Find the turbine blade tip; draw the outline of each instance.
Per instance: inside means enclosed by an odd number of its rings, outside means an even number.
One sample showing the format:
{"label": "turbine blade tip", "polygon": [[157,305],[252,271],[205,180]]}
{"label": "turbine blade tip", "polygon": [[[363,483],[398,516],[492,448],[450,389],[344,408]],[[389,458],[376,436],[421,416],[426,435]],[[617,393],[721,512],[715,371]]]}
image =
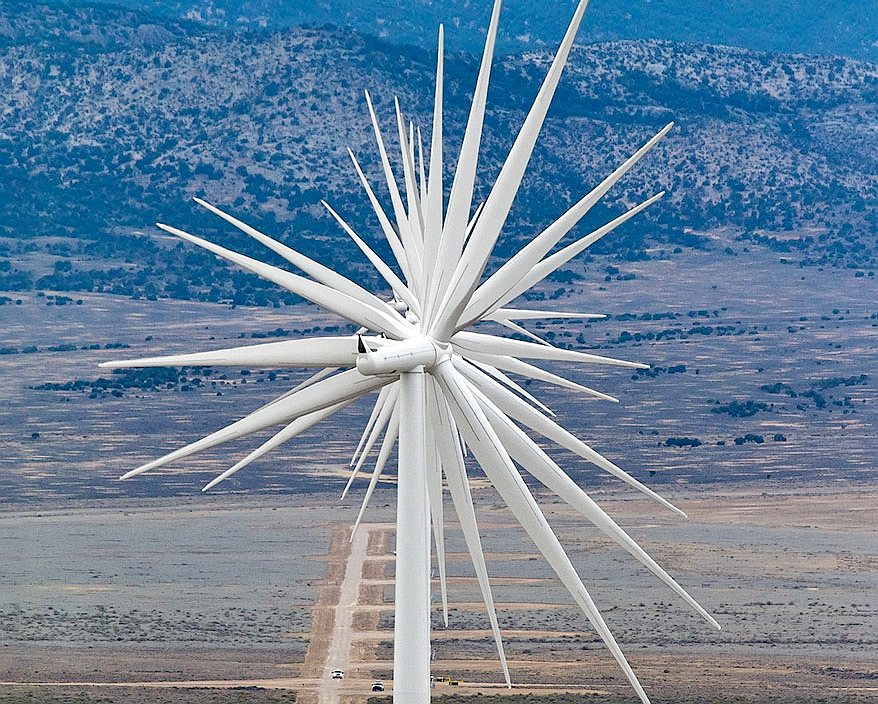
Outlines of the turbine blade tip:
{"label": "turbine blade tip", "polygon": [[157,222],[156,225],[158,228],[174,236],[181,236],[181,232],[178,229],[164,223]]}

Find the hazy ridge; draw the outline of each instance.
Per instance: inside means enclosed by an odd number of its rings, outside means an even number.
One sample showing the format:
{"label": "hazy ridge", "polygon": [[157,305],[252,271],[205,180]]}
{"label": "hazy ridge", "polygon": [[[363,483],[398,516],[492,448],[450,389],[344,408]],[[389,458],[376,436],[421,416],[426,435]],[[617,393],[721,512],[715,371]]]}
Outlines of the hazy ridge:
{"label": "hazy ridge", "polygon": [[[121,263],[114,279],[166,266],[179,273],[183,255],[166,257],[151,239],[131,237],[161,219],[199,230],[216,225],[193,210],[187,197],[201,194],[278,235],[307,234],[298,245],[351,272],[358,267],[328,243],[345,237],[324,214],[318,199],[326,197],[368,235],[374,226],[345,151],[350,145],[379,186],[376,157],[361,90],[373,92],[388,140],[393,143],[392,98],[398,95],[408,116],[426,126],[432,102],[433,53],[354,33],[325,28],[236,33],[99,5],[80,8],[5,2],[0,10],[0,87],[7,99],[0,115],[0,217],[0,258],[0,288],[106,289],[97,274],[86,277],[51,270],[55,257],[93,258],[93,269]],[[707,242],[689,231],[708,232],[722,248],[740,239],[768,244],[802,262],[872,270],[876,257],[875,216],[865,205],[878,199],[878,65],[846,58],[772,54],[718,46],[649,40],[589,44],[576,48],[500,248],[506,251],[559,214],[665,123],[675,119],[678,127],[656,152],[611,193],[586,226],[663,189],[668,197],[639,223],[619,232],[604,248],[623,258],[639,258]],[[541,50],[503,57],[495,64],[478,197],[484,198],[544,73],[552,52]],[[449,56],[446,113],[447,155],[454,156],[478,64],[470,54]],[[188,263],[212,267],[210,258],[188,253]],[[121,294],[144,285],[129,281]],[[76,239],[45,242],[44,235]]]}
{"label": "hazy ridge", "polygon": [[[759,50],[843,55],[871,60],[878,60],[878,30],[871,5],[853,0],[836,0],[831,3],[793,2],[786,0],[744,0],[734,3],[717,3],[710,0],[676,0],[672,2],[615,2],[611,0],[591,0],[582,34],[582,41],[655,38],[725,44]],[[431,49],[435,28],[441,21],[453,32],[449,37],[453,47],[476,53],[480,52],[493,0],[371,0],[362,3],[349,0],[315,0],[311,2],[290,2],[286,0],[113,0],[109,3],[99,0],[99,4],[116,4],[157,13],[172,19],[186,18],[202,25],[226,29],[284,28],[306,24],[332,25]],[[537,6],[532,0],[504,0],[502,12],[503,33],[498,38],[498,48],[504,54],[553,44],[559,40],[576,5],[576,0],[557,0]],[[70,6],[86,8],[95,4],[95,0],[66,0]]]}

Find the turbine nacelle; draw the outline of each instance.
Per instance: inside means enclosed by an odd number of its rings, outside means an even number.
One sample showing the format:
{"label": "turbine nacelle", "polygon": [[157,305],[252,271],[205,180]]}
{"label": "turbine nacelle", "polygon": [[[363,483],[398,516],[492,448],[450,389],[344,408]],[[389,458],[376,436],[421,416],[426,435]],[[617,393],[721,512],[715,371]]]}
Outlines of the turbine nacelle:
{"label": "turbine nacelle", "polygon": [[361,336],[358,336],[358,353],[356,361],[357,370],[364,375],[383,375],[410,372],[419,367],[423,367],[428,370],[434,367],[442,361],[451,358],[451,344],[442,344],[429,337],[422,335],[397,342],[392,342],[377,349],[370,349]]}

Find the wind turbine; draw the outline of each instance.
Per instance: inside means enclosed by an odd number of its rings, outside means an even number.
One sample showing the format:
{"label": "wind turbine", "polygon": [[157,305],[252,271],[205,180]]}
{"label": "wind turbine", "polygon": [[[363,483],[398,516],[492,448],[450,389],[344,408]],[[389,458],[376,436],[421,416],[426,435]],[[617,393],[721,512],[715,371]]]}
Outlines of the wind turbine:
{"label": "wind turbine", "polygon": [[467,449],[590,621],[644,704],[647,696],[520,473],[520,466],[617,543],[715,627],[719,624],[615,523],[529,436],[525,428],[581,456],[683,517],[684,513],[560,426],[547,408],[508,374],[556,385],[594,399],[617,400],[525,360],[570,362],[643,369],[646,365],[555,347],[542,340],[528,341],[469,330],[489,320],[530,336],[516,321],[546,318],[589,318],[590,314],[518,309],[509,304],[561,266],[663,196],[660,192],[595,230],[552,252],[592,206],[673,128],[669,123],[601,182],[483,281],[484,271],[513,203],[588,2],[580,2],[542,85],[486,200],[473,211],[473,195],[486,101],[501,4],[495,1],[465,131],[446,203],[443,179],[443,28],[439,30],[433,122],[427,166],[421,137],[395,103],[403,187],[400,191],[369,93],[366,98],[391,205],[387,213],[351,151],[350,158],[399,270],[384,262],[330,205],[323,204],[388,285],[394,298],[385,301],[351,280],[200,199],[195,201],[281,256],[302,274],[275,267],[161,223],[158,227],[278,285],[360,327],[356,335],[293,340],[211,351],[103,363],[102,367],[215,366],[318,369],[308,380],[234,423],[206,437],[124,474],[123,480],[272,426],[282,426],[278,433],[205,486],[208,490],[255,460],[366,395],[378,393],[353,459],[349,488],[380,438],[378,456],[357,521],[358,525],[392,449],[398,440],[397,522],[393,702],[419,704],[429,701],[431,528],[437,556],[444,617],[447,626],[443,496],[446,486],[475,568],[507,685],[511,685],[463,456]]}

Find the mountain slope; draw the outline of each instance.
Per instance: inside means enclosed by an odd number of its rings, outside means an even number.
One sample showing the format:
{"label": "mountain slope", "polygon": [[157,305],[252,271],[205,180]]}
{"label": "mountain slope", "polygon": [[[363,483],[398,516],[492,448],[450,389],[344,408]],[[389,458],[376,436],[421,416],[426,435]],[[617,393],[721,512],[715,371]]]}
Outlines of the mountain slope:
{"label": "mountain slope", "polygon": [[[39,6],[13,11],[3,4],[0,26],[35,27],[46,16],[41,43],[21,28],[0,50],[0,87],[7,99],[0,113],[1,232],[15,238],[63,234],[91,243],[69,251],[117,257],[142,265],[159,260],[153,245],[114,234],[147,227],[158,218],[195,229],[217,225],[194,211],[185,199],[200,194],[273,233],[310,233],[300,246],[349,270],[356,268],[330,243],[343,238],[318,204],[324,196],[370,235],[375,228],[345,152],[350,145],[378,186],[380,182],[362,88],[372,91],[389,141],[394,143],[391,107],[394,94],[417,124],[426,125],[432,105],[432,54],[366,36],[327,29],[298,29],[250,34],[217,32],[179,24],[157,27],[150,17],[95,6],[82,16],[54,15]],[[676,120],[676,131],[594,212],[593,223],[663,188],[669,196],[647,216],[605,245],[626,256],[642,256],[647,242],[693,243],[683,229],[725,231],[801,252],[806,260],[862,267],[875,267],[874,217],[865,206],[878,200],[878,66],[842,58],[768,54],[724,47],[655,41],[625,41],[576,47],[501,246],[507,251],[516,246],[516,237],[554,218],[666,122]],[[551,53],[540,51],[503,57],[494,70],[480,183],[491,183],[546,69]],[[478,65],[470,55],[448,57],[446,120],[450,156],[455,155]],[[5,241],[0,250],[13,258],[23,245]],[[131,47],[130,36],[149,37]]]}
{"label": "mountain slope", "polygon": [[[824,54],[840,54],[873,61],[878,60],[878,24],[873,3],[845,0],[819,3],[796,0],[743,0],[732,3],[719,3],[712,0],[676,0],[672,2],[619,2],[612,0],[591,0],[581,40],[591,42],[624,39],[659,39],[740,46],[755,50]],[[309,3],[280,0],[112,0],[136,9],[144,9],[173,18],[187,18],[205,25],[227,28],[286,28],[305,24],[342,26],[397,42],[431,48],[436,26],[443,21],[453,32],[450,37],[453,47],[475,53],[480,50],[492,4],[490,0],[374,0],[355,2],[348,0],[317,0]],[[568,0],[536,4],[531,0],[505,0],[502,19],[504,31],[498,42],[502,52],[519,52],[559,40],[577,2]],[[90,4],[94,1],[71,0],[74,5]]]}

